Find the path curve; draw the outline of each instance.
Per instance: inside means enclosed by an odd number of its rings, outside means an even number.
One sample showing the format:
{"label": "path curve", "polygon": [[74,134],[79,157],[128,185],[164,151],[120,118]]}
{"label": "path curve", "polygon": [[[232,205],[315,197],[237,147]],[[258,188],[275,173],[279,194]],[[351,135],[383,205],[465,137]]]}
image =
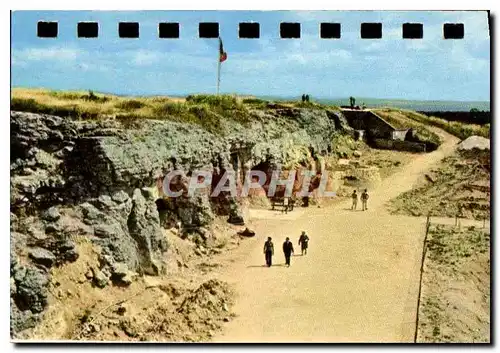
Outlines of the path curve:
{"label": "path curve", "polygon": [[[413,342],[418,291],[419,270],[425,226],[425,218],[390,215],[385,209],[384,204],[401,193],[410,190],[420,176],[445,157],[455,150],[458,139],[438,129],[433,129],[443,137],[444,142],[439,149],[431,153],[419,155],[402,170],[381,182],[380,186],[370,192],[369,211],[349,211],[350,202],[343,202],[331,207],[298,209],[286,215],[266,210],[252,210],[252,226],[256,232],[256,237],[245,241],[243,246],[230,255],[228,268],[217,275],[235,286],[238,296],[234,310],[237,315],[213,341],[218,342]],[[297,241],[301,230],[306,230],[311,239],[308,256],[293,256],[291,268],[283,267],[284,257],[280,249],[285,237],[290,236],[298,253]],[[264,267],[263,244],[268,235],[273,237],[276,250],[273,268]]]}

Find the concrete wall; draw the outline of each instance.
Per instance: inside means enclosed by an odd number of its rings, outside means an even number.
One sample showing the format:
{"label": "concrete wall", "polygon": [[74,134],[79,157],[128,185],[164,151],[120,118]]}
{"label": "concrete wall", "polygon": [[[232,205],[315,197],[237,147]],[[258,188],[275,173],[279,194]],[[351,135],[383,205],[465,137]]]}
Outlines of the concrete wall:
{"label": "concrete wall", "polygon": [[405,141],[385,139],[380,139],[376,138],[378,139],[373,139],[372,143],[378,148],[387,149],[391,149],[403,151],[418,152],[426,152],[426,147],[424,143]]}
{"label": "concrete wall", "polygon": [[383,119],[379,116],[372,112],[367,110],[355,110],[343,109],[342,111],[347,120],[352,127],[357,130],[365,130],[367,137],[372,138],[376,138],[393,139],[393,132],[398,130]]}
{"label": "concrete wall", "polygon": [[409,129],[405,129],[403,130],[396,130],[392,132],[392,138],[393,140],[397,140],[404,141],[406,138],[407,132],[408,134]]}

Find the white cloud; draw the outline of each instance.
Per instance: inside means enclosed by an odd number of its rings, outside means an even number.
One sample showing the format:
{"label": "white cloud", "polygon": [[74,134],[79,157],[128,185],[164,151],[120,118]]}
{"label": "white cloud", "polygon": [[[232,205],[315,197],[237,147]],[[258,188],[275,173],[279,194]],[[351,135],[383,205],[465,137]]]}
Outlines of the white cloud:
{"label": "white cloud", "polygon": [[49,47],[47,48],[29,48],[22,51],[19,55],[22,58],[29,61],[52,60],[66,61],[70,60],[72,61],[77,60],[79,55],[80,51],[76,49],[59,47]]}
{"label": "white cloud", "polygon": [[161,57],[161,53],[156,51],[140,50],[135,52],[131,53],[132,57],[132,63],[138,66],[148,66],[158,62],[159,61]]}

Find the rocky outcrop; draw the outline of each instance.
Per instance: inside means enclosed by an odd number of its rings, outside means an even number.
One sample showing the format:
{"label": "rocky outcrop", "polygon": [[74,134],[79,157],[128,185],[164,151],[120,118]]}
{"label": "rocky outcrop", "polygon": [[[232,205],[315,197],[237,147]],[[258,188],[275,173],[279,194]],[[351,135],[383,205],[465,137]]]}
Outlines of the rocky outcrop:
{"label": "rocky outcrop", "polygon": [[[290,108],[249,111],[252,118],[247,126],[234,123],[224,125],[224,134],[214,135],[198,126],[170,121],[146,120],[140,122],[138,127],[128,128],[114,120],[92,121],[79,121],[47,115],[11,111],[11,219],[12,257],[15,263],[11,268],[12,331],[17,332],[35,324],[47,304],[46,289],[51,268],[77,260],[79,256],[73,236],[85,236],[100,247],[99,266],[89,271],[89,276],[98,288],[111,284],[128,285],[136,274],[156,275],[163,271],[164,255],[169,246],[160,228],[180,223],[183,231],[204,234],[216,215],[225,215],[231,224],[245,224],[241,201],[224,192],[217,198],[210,197],[211,187],[198,191],[194,197],[165,198],[157,182],[172,170],[183,170],[188,177],[195,169],[212,172],[216,181],[225,171],[236,171],[241,187],[242,175],[248,170],[261,166],[268,168],[308,162],[315,156],[330,151],[333,134],[348,130],[343,114],[318,109]],[[185,193],[188,180],[185,176],[174,186]],[[15,261],[22,257],[22,266]]]}

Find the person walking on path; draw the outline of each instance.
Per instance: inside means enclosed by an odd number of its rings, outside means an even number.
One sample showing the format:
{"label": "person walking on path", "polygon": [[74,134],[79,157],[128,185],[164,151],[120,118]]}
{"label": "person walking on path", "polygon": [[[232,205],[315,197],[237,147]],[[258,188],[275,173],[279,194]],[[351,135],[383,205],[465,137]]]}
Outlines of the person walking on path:
{"label": "person walking on path", "polygon": [[309,238],[305,231],[302,231],[302,233],[298,241],[298,243],[301,247],[302,255],[307,254],[307,250],[308,246]]}
{"label": "person walking on path", "polygon": [[270,237],[267,238],[269,239],[265,242],[264,247],[264,251],[266,263],[267,266],[270,267],[272,266],[272,257],[274,254],[274,246],[272,242],[272,238]]}
{"label": "person walking on path", "polygon": [[369,196],[367,192],[367,189],[365,189],[361,196],[362,206],[363,211],[367,210],[367,202],[369,198]]}
{"label": "person walking on path", "polygon": [[357,206],[358,199],[358,195],[356,191],[357,190],[354,190],[351,196],[352,198],[352,205],[351,210],[356,210]]}
{"label": "person walking on path", "polygon": [[290,266],[290,258],[291,256],[294,252],[293,245],[288,236],[283,244],[283,250],[285,257],[286,264],[289,268]]}
{"label": "person walking on path", "polygon": [[283,209],[282,213],[283,211],[286,215],[289,209],[289,199],[288,197],[284,197],[283,202]]}

